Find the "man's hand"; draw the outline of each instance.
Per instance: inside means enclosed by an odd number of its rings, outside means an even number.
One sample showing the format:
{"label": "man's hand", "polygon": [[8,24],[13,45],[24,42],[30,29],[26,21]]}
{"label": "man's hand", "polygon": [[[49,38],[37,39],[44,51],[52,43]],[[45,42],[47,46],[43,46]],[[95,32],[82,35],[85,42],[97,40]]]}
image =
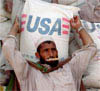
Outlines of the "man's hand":
{"label": "man's hand", "polygon": [[70,20],[71,27],[76,30],[79,34],[81,39],[82,39],[83,45],[87,45],[88,44],[93,43],[93,41],[89,34],[86,32],[84,28],[80,29],[82,30],[78,32],[78,30],[82,25],[80,20],[78,16],[75,16],[74,18]]}
{"label": "man's hand", "polygon": [[13,25],[9,34],[12,35],[16,36],[17,33],[20,33],[19,24],[19,20],[17,16]]}
{"label": "man's hand", "polygon": [[19,20],[17,16],[13,25],[13,29],[17,32],[19,32]]}
{"label": "man's hand", "polygon": [[70,20],[71,27],[77,31],[82,25],[80,20],[78,16],[73,16],[75,17]]}

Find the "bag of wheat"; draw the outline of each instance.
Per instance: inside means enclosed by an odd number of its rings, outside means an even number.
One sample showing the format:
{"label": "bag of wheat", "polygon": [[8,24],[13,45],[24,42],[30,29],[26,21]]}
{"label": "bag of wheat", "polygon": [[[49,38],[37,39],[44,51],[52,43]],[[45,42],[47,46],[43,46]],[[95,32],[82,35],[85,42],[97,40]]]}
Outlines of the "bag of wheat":
{"label": "bag of wheat", "polygon": [[68,57],[68,46],[70,30],[70,20],[73,16],[73,12],[78,12],[79,9],[75,7],[70,6],[66,6],[66,7],[62,5],[53,4],[41,1],[42,0],[37,0],[35,1],[31,0],[27,0],[25,3],[25,5],[22,14],[21,29],[22,31],[20,41],[20,50],[24,57],[29,60],[32,61],[36,62],[38,61],[36,57],[35,58],[35,53],[37,49],[36,48],[37,41],[41,38],[46,36],[51,37],[52,37],[54,41],[56,44],[58,52],[58,57],[59,55],[60,60],[63,60]]}
{"label": "bag of wheat", "polygon": [[99,49],[96,55],[91,61],[86,72],[85,73],[84,77],[83,78],[84,85],[88,88],[100,88],[100,51]]}
{"label": "bag of wheat", "polygon": [[9,32],[12,25],[10,20],[9,19],[11,15],[7,12],[5,11],[4,6],[5,5],[4,0],[0,0],[0,40],[2,40],[8,33]]}
{"label": "bag of wheat", "polygon": [[58,3],[61,4],[66,5],[70,5],[80,7],[82,7],[85,3],[87,1],[83,0],[58,0]]}

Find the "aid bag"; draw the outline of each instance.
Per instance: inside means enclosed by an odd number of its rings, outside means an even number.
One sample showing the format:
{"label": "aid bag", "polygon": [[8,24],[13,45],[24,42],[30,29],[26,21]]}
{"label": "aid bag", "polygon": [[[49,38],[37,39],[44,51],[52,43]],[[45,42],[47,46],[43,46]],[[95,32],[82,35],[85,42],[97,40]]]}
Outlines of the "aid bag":
{"label": "aid bag", "polygon": [[25,5],[22,14],[21,27],[22,33],[21,31],[20,46],[20,50],[23,55],[25,59],[27,59],[31,61],[37,62],[38,61],[35,55],[36,49],[37,51],[36,45],[40,38],[45,37],[45,36],[52,37],[54,41],[56,44],[58,52],[58,57],[59,55],[60,60],[63,60],[68,57],[68,46],[70,30],[70,20],[73,16],[73,12],[78,12],[79,9],[76,7],[70,6],[66,6],[54,4],[49,3],[39,0],[27,0],[25,3]]}

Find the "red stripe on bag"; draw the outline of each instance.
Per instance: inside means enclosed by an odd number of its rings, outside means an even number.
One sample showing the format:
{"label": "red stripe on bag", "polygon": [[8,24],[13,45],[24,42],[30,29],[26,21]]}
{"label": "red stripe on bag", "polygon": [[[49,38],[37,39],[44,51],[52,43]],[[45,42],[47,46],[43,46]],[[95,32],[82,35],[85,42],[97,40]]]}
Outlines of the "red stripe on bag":
{"label": "red stripe on bag", "polygon": [[24,28],[21,28],[21,32],[25,31],[24,30]]}
{"label": "red stripe on bag", "polygon": [[26,14],[22,14],[22,18],[24,18],[28,16]]}
{"label": "red stripe on bag", "polygon": [[67,25],[63,24],[62,27],[65,28],[69,29],[70,28],[69,25]]}
{"label": "red stripe on bag", "polygon": [[66,18],[62,18],[62,20],[66,22],[70,22],[71,21]]}
{"label": "red stripe on bag", "polygon": [[21,24],[22,25],[26,23],[26,21],[22,21]]}
{"label": "red stripe on bag", "polygon": [[66,31],[62,31],[63,34],[68,34],[70,32]]}

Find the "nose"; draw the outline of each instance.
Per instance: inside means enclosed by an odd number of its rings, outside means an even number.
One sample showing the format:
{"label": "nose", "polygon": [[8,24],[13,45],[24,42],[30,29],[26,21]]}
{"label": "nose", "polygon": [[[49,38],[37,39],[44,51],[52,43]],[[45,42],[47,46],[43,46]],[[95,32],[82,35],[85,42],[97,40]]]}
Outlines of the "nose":
{"label": "nose", "polygon": [[54,56],[52,50],[49,50],[49,56],[52,57]]}

